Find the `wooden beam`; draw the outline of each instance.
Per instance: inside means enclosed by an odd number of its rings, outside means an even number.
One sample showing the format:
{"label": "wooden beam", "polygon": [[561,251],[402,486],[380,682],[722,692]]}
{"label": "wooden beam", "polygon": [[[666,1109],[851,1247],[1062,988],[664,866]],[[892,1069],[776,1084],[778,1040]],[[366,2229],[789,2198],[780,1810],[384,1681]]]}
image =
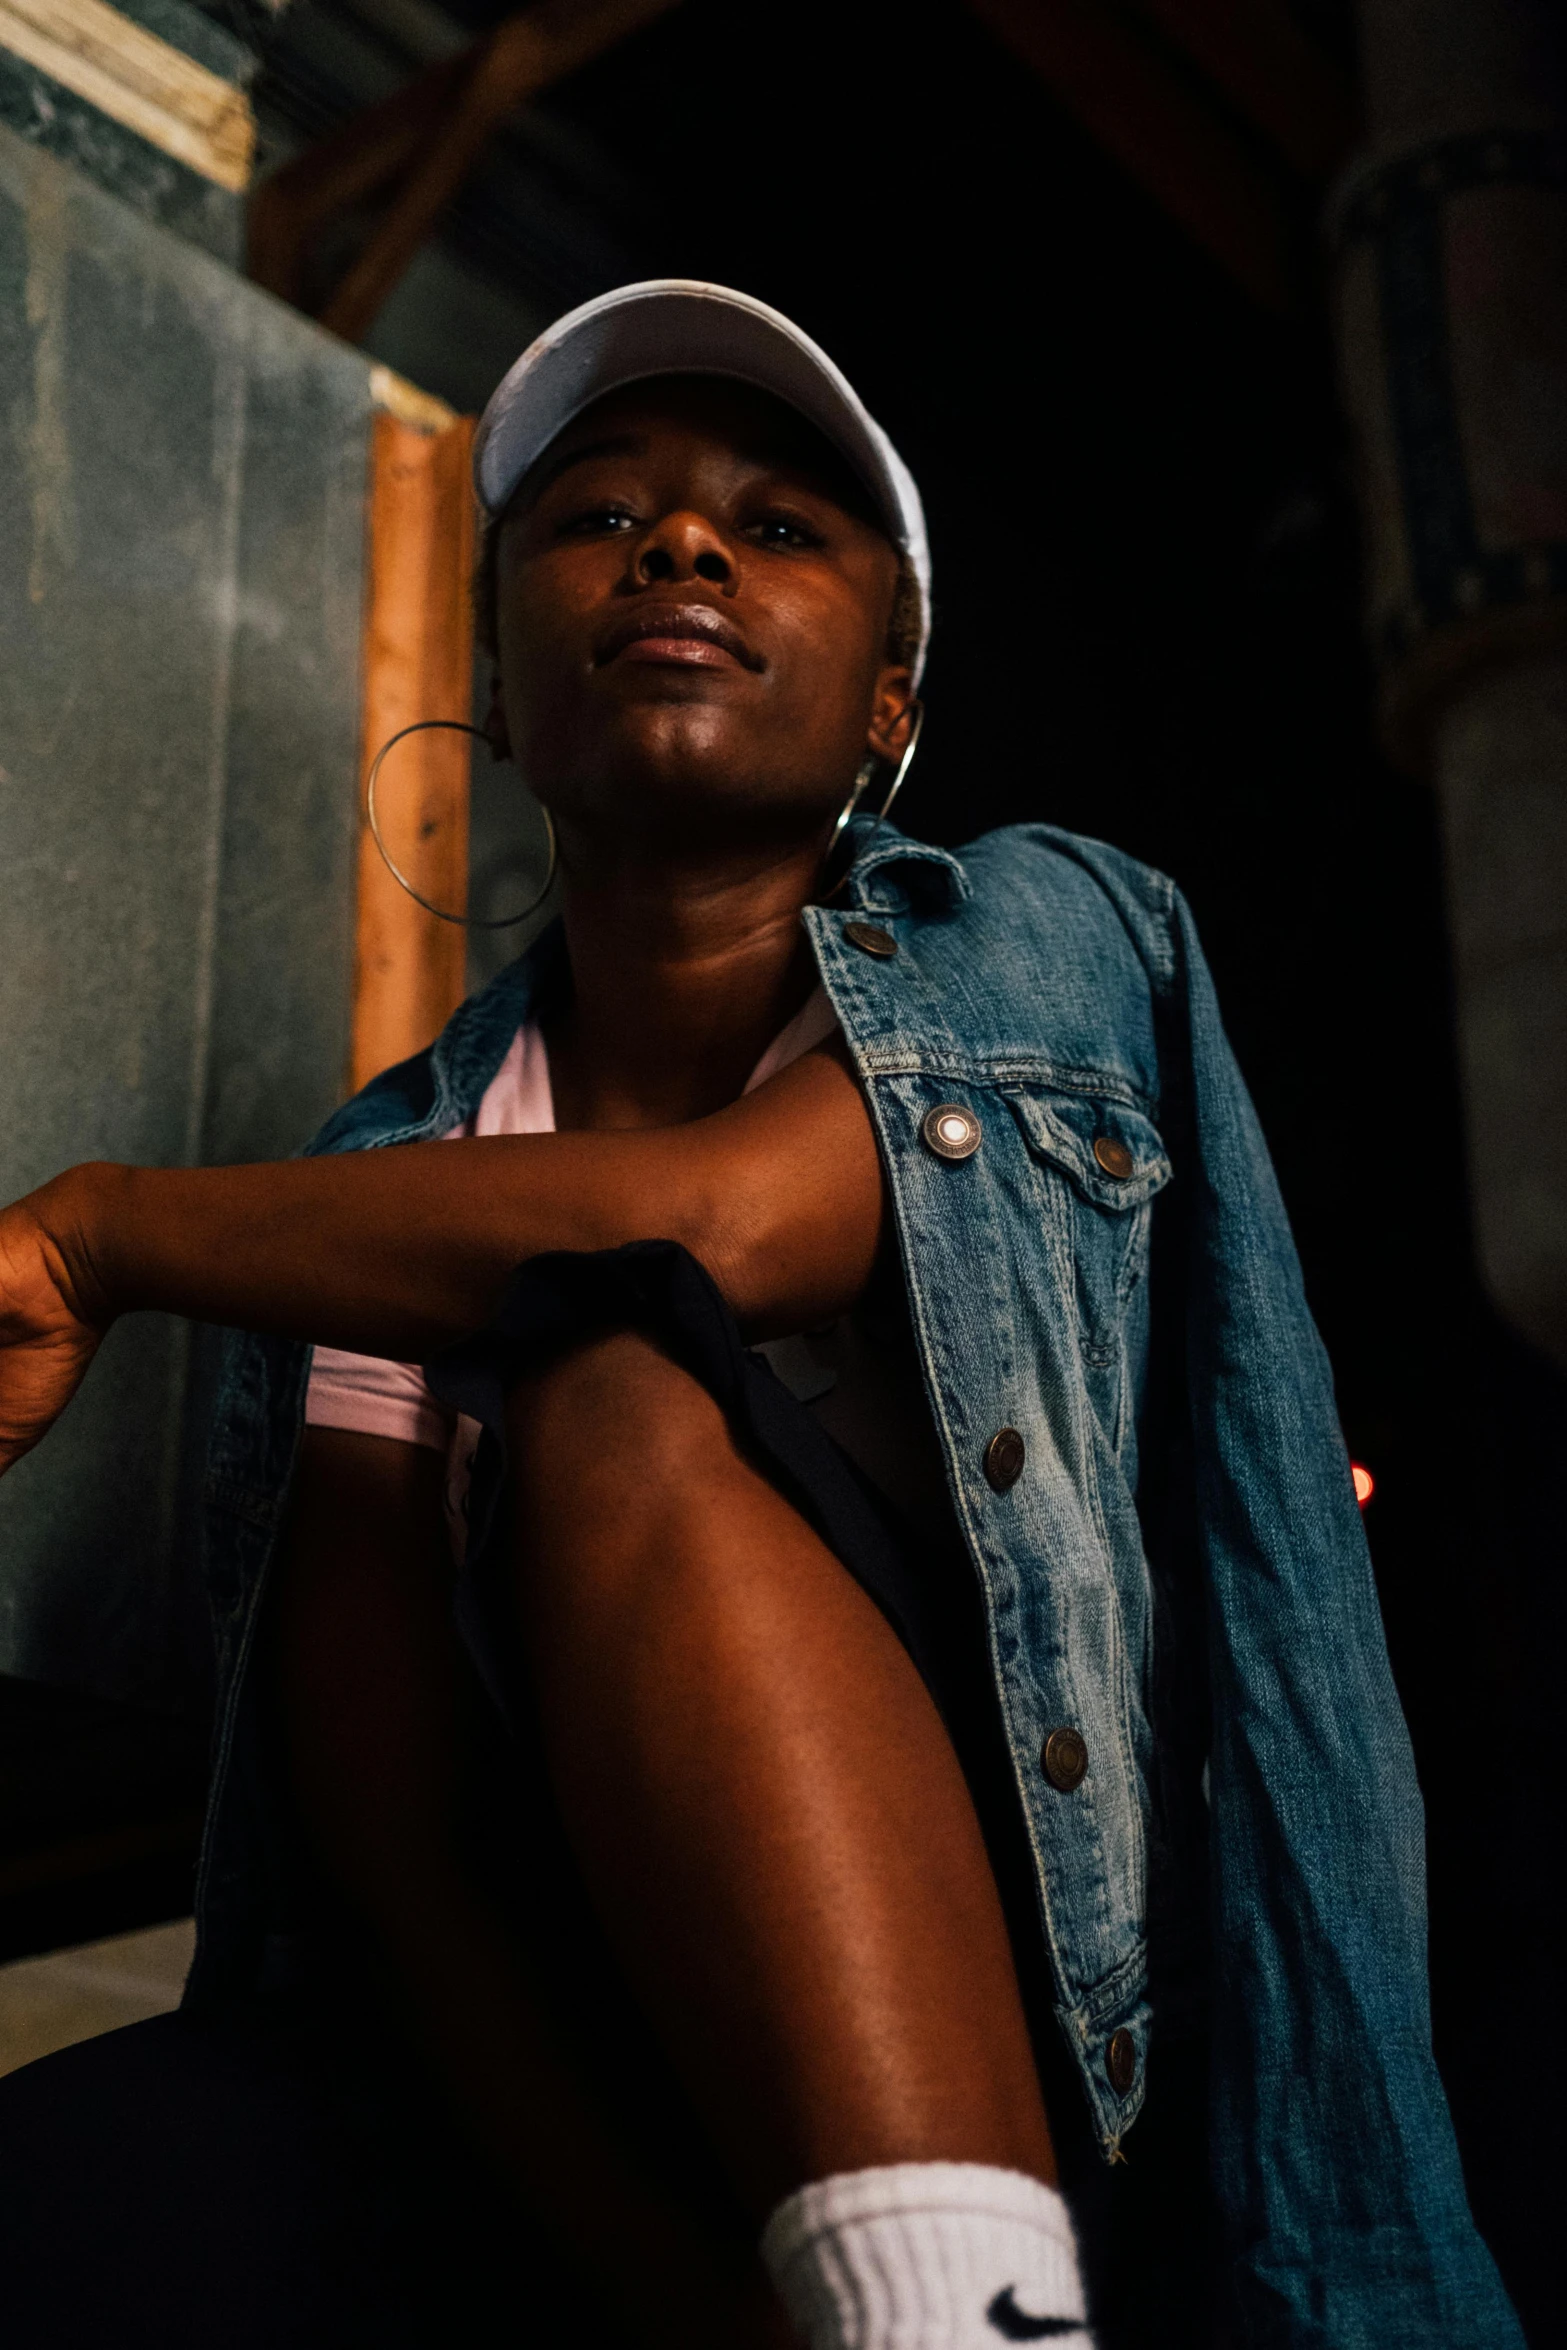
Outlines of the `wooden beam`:
{"label": "wooden beam", "polygon": [[1325,180],[1341,166],[1358,132],[1358,109],[1350,79],[1305,35],[1284,0],[1137,0],[1141,10],[1204,71],[1244,117],[1273,142],[1291,166],[1309,178]]}
{"label": "wooden beam", "polygon": [[100,0],[0,0],[0,45],[162,151],[218,185],[239,192],[248,186],[255,142],[254,119],[247,93]]}
{"label": "wooden beam", "polygon": [[1266,310],[1283,314],[1296,308],[1298,298],[1290,235],[1279,190],[1230,128],[1128,21],[1097,0],[969,0],[976,14],[1029,66],[1114,159]]}
{"label": "wooden beam", "polygon": [[[474,423],[377,371],[382,405],[373,418],[369,507],[368,584],[364,637],[360,839],[351,1082],[354,1088],[431,1041],[465,993],[466,932],[418,907],[386,870],[363,818],[363,785],[376,750],[400,728],[430,718],[468,719],[472,694],[473,628],[470,589],[476,517],[469,470]],[[468,885],[468,809],[471,738],[443,730],[411,737],[384,762],[377,788],[378,817],[391,855],[423,895],[451,911],[465,911]]]}
{"label": "wooden beam", "polygon": [[481,46],[460,93],[366,245],[320,314],[323,325],[355,342],[368,330],[416,251],[467,176],[494,130],[524,101],[607,50],[627,34],[669,10],[676,0],[541,0],[539,4],[503,22]]}
{"label": "wooden beam", "polygon": [[323,324],[352,341],[363,336],[495,131],[518,106],[677,4],[677,0],[538,0],[459,55],[429,68],[392,97],[365,111],[268,177],[252,200],[249,255],[251,277],[286,299],[300,303],[309,240],[338,212],[401,180],[391,203],[342,281],[318,311]]}
{"label": "wooden beam", "polygon": [[428,68],[388,98],[358,114],[263,179],[251,194],[247,226],[247,271],[253,281],[297,307],[305,307],[304,273],[309,243],[316,231],[339,212],[376,194],[410,164],[454,102],[472,71],[479,43]]}

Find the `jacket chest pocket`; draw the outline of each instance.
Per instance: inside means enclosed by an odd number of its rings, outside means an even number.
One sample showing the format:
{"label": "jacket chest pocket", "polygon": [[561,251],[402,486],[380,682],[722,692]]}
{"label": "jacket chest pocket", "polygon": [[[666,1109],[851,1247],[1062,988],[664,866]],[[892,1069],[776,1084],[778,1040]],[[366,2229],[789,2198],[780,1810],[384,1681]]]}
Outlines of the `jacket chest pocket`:
{"label": "jacket chest pocket", "polygon": [[1116,1101],[1056,1091],[1018,1089],[1007,1094],[1042,1182],[1050,1190],[1047,1211],[1070,1228],[1082,1350],[1090,1368],[1120,1366],[1127,1313],[1146,1268],[1152,1200],[1170,1179],[1172,1167],[1157,1129],[1145,1115]]}

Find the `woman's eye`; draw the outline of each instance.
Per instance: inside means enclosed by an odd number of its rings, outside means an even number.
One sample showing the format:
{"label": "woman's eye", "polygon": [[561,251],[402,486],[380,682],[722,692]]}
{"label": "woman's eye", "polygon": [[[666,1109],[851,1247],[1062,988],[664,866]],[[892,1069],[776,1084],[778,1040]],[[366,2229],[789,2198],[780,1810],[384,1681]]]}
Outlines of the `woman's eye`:
{"label": "woman's eye", "polygon": [[822,543],[819,535],[795,517],[779,513],[769,513],[757,518],[746,527],[746,534],[758,543],[769,546],[798,548],[815,547]]}
{"label": "woman's eye", "polygon": [[561,526],[561,535],[590,535],[619,533],[634,527],[636,518],[628,510],[618,506],[607,506],[585,510],[570,517]]}

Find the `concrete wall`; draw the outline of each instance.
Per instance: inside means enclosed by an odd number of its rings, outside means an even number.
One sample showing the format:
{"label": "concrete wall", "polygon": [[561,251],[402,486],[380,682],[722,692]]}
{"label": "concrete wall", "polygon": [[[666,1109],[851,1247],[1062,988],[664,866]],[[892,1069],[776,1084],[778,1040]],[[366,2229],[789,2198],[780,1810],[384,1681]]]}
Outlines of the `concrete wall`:
{"label": "concrete wall", "polygon": [[[349,1045],[364,503],[370,412],[369,363],[44,152],[0,128],[0,1197],[12,1198],[84,1156],[171,1164],[280,1155],[298,1146],[340,1095]],[[72,1413],[0,1487],[0,1670],[161,1704],[199,1703],[206,1656],[189,1527],[211,1348],[200,1332],[147,1315],[114,1331]]]}

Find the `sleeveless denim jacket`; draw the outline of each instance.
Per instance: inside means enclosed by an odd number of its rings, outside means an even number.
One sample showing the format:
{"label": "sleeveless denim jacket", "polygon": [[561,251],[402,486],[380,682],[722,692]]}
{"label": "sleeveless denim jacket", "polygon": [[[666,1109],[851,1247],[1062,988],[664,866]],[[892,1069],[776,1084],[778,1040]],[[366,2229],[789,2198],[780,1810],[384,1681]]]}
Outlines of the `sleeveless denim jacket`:
{"label": "sleeveless denim jacket", "polygon": [[[1429,2036],[1421,1808],[1333,1395],[1267,1151],[1224,1033],[1189,912],[1171,882],[1110,848],[1039,825],[991,833],[956,855],[863,824],[843,903],[802,917],[869,1103],[886,1171],[913,1329],[957,1522],[985,1600],[992,1669],[1028,1833],[1058,2016],[1108,2158],[1137,2118],[1152,2035],[1191,2028],[1195,1979],[1205,1979],[1212,2055],[1211,2159],[1248,2340],[1335,2350],[1522,2350],[1516,2321],[1471,2219]],[[280,1926],[274,1896],[278,1809],[267,1788],[252,1669],[257,1623],[302,1424],[309,1348],[237,1334],[230,1339],[207,1481],[207,1552],[222,1701],[201,1878],[193,2003],[263,1985]],[[440,1134],[474,1111],[561,944],[553,932],[455,1015],[433,1048],[378,1078],[327,1123],[312,1152],[380,1148]],[[947,1102],[973,1114],[980,1145],[954,1162],[924,1140],[926,1113]],[[1021,1436],[1021,1472],[1008,1484],[988,1447],[1003,1428]],[[855,945],[856,921],[893,939],[894,955]]]}

